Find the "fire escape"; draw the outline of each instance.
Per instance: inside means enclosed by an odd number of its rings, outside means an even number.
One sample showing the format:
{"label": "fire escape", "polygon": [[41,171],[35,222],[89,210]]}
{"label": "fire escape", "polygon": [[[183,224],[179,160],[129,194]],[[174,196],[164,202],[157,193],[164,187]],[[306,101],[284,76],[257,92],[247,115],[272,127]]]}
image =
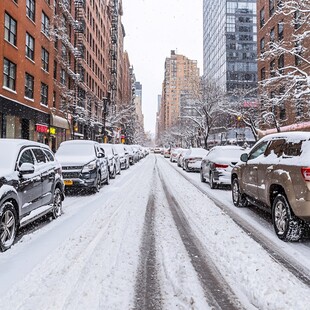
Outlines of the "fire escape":
{"label": "fire escape", "polygon": [[118,21],[119,16],[118,7],[118,0],[110,0],[111,23],[111,33],[110,56],[110,72],[111,76],[109,88],[109,101],[111,105],[112,109],[112,111],[115,111],[117,88],[117,76],[118,58],[117,60],[118,54]]}

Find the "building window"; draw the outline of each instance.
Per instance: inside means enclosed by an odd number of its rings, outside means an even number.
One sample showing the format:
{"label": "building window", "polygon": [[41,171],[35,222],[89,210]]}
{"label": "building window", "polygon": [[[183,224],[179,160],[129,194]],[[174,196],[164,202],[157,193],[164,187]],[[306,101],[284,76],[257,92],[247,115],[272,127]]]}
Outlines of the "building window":
{"label": "building window", "polygon": [[275,60],[272,60],[270,63],[270,75],[271,77],[275,77]]}
{"label": "building window", "polygon": [[53,76],[54,79],[57,79],[57,70],[58,64],[57,66],[57,61],[54,61]]}
{"label": "building window", "polygon": [[297,29],[301,26],[301,12],[298,10],[297,9],[294,13],[294,28]]}
{"label": "building window", "polygon": [[265,38],[263,37],[260,41],[260,52],[263,53],[265,52]]}
{"label": "building window", "polygon": [[263,7],[260,11],[260,28],[262,28],[264,26],[265,22],[265,11]]}
{"label": "building window", "polygon": [[278,70],[280,74],[283,74],[284,72],[283,67],[284,69],[284,54],[283,54],[279,56],[278,61]]}
{"label": "building window", "polygon": [[264,66],[261,70],[261,80],[265,80],[266,76],[266,70]]}
{"label": "building window", "polygon": [[275,10],[275,5],[274,1],[276,0],[269,0],[269,15],[270,17],[274,14]]}
{"label": "building window", "polygon": [[4,33],[5,40],[12,44],[16,46],[16,40],[17,28],[17,24],[16,20],[12,18],[9,14],[5,13],[5,35]]}
{"label": "building window", "polygon": [[61,69],[60,76],[60,83],[64,85],[66,84],[66,73],[64,69]]}
{"label": "building window", "polygon": [[44,70],[47,72],[49,71],[49,52],[44,48],[42,48],[41,52],[42,68]]}
{"label": "building window", "polygon": [[279,22],[277,26],[278,34],[278,39],[279,41],[283,40],[284,36],[284,24],[282,20],[281,22]]}
{"label": "building window", "polygon": [[48,85],[47,85],[43,83],[41,83],[41,104],[46,105],[47,107],[48,103]]}
{"label": "building window", "polygon": [[5,58],[4,59],[4,63],[3,80],[3,86],[15,91],[16,87],[16,64]]}
{"label": "building window", "polygon": [[41,31],[47,36],[49,36],[49,19],[47,15],[43,12],[42,13],[41,27]]}
{"label": "building window", "polygon": [[270,42],[274,42],[275,40],[275,28],[272,28],[270,31]]}
{"label": "building window", "polygon": [[26,15],[33,21],[35,21],[35,0],[26,0]]}
{"label": "building window", "polygon": [[34,77],[31,75],[27,73],[25,75],[25,97],[33,99],[34,89]]}
{"label": "building window", "polygon": [[301,64],[302,62],[302,57],[301,59],[302,53],[302,46],[300,41],[296,41],[295,44],[295,65],[297,66]]}
{"label": "building window", "polygon": [[34,39],[27,31],[26,34],[26,57],[27,57],[32,60],[34,60]]}

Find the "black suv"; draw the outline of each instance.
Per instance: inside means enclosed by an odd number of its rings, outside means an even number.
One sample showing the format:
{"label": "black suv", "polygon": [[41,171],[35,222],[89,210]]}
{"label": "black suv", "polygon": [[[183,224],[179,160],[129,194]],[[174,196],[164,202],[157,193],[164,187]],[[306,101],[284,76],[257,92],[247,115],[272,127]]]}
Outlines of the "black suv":
{"label": "black suv", "polygon": [[67,189],[72,188],[89,189],[94,192],[99,192],[102,183],[109,184],[109,177],[108,160],[103,149],[100,146],[98,142],[87,140],[72,140],[62,142],[55,155],[62,167],[64,182]]}
{"label": "black suv", "polygon": [[64,198],[64,185],[61,172],[61,166],[55,159],[53,154],[47,145],[27,140],[19,139],[0,139],[0,244],[0,250],[4,251],[11,247],[16,236],[18,228],[24,226],[29,223],[50,212],[55,219],[62,214],[62,202]]}

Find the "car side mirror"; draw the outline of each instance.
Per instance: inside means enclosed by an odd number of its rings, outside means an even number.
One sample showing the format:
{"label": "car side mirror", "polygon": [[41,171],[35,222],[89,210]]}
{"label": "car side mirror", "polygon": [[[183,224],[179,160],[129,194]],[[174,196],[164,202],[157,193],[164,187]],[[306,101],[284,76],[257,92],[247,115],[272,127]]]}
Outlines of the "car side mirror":
{"label": "car side mirror", "polygon": [[123,154],[128,155],[129,153],[127,151]]}
{"label": "car side mirror", "polygon": [[31,174],[35,172],[35,166],[33,164],[29,163],[23,163],[19,169],[19,172],[21,176],[28,174]]}
{"label": "car side mirror", "polygon": [[100,152],[99,154],[98,152],[98,158],[104,158],[105,156],[104,152]]}
{"label": "car side mirror", "polygon": [[247,162],[248,160],[248,155],[249,154],[245,153],[240,156],[240,160],[243,162]]}

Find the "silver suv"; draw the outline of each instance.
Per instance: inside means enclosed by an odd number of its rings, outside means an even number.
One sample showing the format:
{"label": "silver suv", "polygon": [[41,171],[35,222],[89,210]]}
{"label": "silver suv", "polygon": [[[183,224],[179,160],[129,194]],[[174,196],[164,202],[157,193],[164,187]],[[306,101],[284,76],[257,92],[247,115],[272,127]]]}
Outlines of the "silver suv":
{"label": "silver suv", "polygon": [[297,241],[302,237],[306,223],[310,218],[310,132],[288,132],[269,135],[257,142],[249,152],[241,155],[241,161],[233,168],[231,176],[232,186],[232,197],[234,205],[238,207],[247,206],[248,203],[261,207],[270,211],[272,215],[272,219],[275,231],[277,235],[281,240],[288,241]]}

